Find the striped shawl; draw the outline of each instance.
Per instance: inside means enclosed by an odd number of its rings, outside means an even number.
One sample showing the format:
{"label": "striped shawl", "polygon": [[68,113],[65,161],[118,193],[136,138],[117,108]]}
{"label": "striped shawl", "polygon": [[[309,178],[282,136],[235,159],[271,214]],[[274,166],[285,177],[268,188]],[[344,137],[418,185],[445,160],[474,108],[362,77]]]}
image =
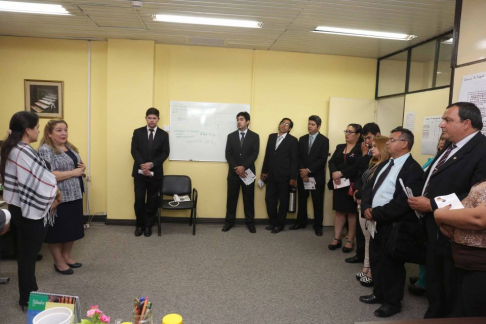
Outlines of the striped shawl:
{"label": "striped shawl", "polygon": [[43,219],[46,225],[50,208],[56,196],[57,190],[56,178],[48,169],[45,163],[31,146],[20,141],[12,150],[9,155],[5,168],[4,191],[4,198],[7,203],[17,206],[21,208],[23,217],[30,219]]}

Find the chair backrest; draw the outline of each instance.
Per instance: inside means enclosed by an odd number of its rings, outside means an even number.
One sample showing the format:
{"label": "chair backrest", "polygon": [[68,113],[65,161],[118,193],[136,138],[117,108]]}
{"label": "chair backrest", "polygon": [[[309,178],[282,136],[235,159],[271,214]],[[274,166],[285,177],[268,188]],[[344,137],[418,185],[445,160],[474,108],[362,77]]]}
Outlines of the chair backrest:
{"label": "chair backrest", "polygon": [[167,175],[163,177],[162,184],[162,195],[166,195],[173,196],[174,194],[181,195],[189,195],[191,198],[192,188],[191,180],[188,176],[180,175]]}

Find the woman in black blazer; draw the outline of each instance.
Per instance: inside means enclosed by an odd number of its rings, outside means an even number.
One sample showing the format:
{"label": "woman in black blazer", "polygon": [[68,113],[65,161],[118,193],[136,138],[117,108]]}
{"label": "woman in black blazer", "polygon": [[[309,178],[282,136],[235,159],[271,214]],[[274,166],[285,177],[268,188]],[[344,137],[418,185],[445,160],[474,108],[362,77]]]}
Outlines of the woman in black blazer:
{"label": "woman in black blazer", "polygon": [[332,243],[328,246],[330,250],[334,250],[342,246],[341,236],[344,225],[348,220],[348,228],[347,243],[342,247],[343,252],[348,253],[353,249],[356,230],[357,205],[352,196],[348,194],[350,187],[345,187],[334,190],[334,186],[339,185],[344,177],[349,179],[351,183],[354,183],[358,170],[357,160],[361,157],[361,150],[360,145],[362,140],[361,136],[362,128],[360,124],[349,124],[346,130],[344,131],[346,143],[337,145],[336,149],[329,162],[329,169],[331,174],[331,178],[328,184],[329,189],[333,191],[333,210],[335,210],[334,237]]}

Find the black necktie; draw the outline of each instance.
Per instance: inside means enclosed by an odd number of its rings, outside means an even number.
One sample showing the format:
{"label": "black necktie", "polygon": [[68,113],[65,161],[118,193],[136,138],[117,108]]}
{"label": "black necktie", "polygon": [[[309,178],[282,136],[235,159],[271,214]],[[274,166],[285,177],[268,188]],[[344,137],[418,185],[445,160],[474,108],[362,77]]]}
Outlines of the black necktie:
{"label": "black necktie", "polygon": [[372,199],[378,189],[382,184],[386,178],[389,173],[391,169],[394,165],[394,161],[395,160],[391,159],[388,166],[387,167],[384,171],[382,174],[381,172],[381,174],[372,190]]}
{"label": "black necktie", "polygon": [[243,145],[244,140],[245,136],[245,133],[243,132],[241,132],[240,147],[244,146]]}
{"label": "black necktie", "polygon": [[149,138],[149,146],[151,149],[154,139],[154,134],[153,136],[154,129],[149,129],[150,133]]}
{"label": "black necktie", "polygon": [[432,171],[426,186],[424,190],[423,196],[427,196],[428,192],[428,189],[430,181],[430,177],[432,177],[442,166],[446,161],[452,150],[456,148],[456,146],[455,144],[451,144],[444,153],[435,167]]}

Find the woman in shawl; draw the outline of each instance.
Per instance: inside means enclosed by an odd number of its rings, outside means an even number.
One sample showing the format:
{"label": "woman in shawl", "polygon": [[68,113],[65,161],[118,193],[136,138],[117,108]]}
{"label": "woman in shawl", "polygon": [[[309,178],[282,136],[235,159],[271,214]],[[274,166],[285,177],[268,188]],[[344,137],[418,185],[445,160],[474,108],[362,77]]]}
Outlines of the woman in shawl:
{"label": "woman in shawl", "polygon": [[60,192],[57,187],[56,178],[49,170],[47,166],[30,144],[37,141],[39,133],[39,117],[35,114],[24,110],[13,115],[10,121],[8,135],[1,147],[0,172],[0,179],[4,187],[4,200],[9,204],[8,208],[12,216],[12,224],[17,233],[18,245],[18,258],[19,294],[20,292],[19,305],[24,309],[28,304],[30,291],[38,291],[35,274],[35,263],[46,234],[48,219],[53,217],[54,210],[61,200]]}

